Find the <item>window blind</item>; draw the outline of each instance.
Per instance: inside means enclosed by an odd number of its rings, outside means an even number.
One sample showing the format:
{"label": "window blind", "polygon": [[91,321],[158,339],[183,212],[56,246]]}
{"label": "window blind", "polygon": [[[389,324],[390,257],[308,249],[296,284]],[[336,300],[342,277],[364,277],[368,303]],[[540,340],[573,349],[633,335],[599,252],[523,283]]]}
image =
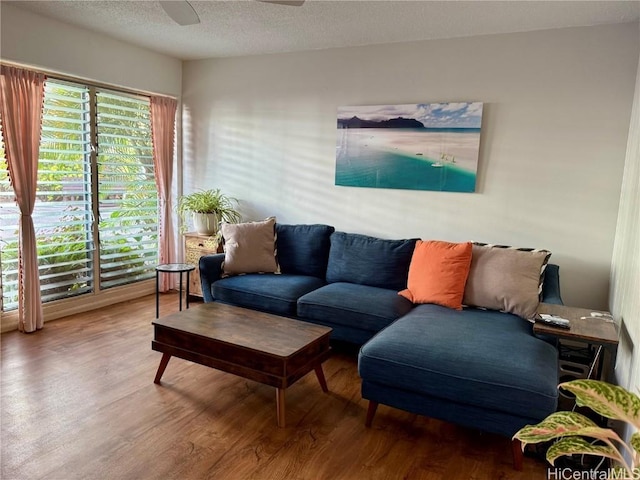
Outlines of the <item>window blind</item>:
{"label": "window blind", "polygon": [[[45,91],[36,201],[33,216],[36,235],[42,302],[46,302],[127,284],[154,277],[158,254],[158,201],[153,162],[149,98],[112,91],[98,90],[90,86],[49,79],[46,84]],[[4,312],[18,307],[18,231],[19,213],[7,172],[4,150],[0,146],[0,259]]]}
{"label": "window blind", "polygon": [[149,99],[129,96],[106,91],[99,91],[96,96],[97,113],[98,167],[100,253],[100,288],[108,288],[154,277],[158,254],[158,199],[154,171]]}
{"label": "window blind", "polygon": [[[91,196],[89,163],[90,147],[89,88],[49,81],[45,87],[36,199],[32,216],[36,235],[41,293],[41,298],[43,302],[92,291],[92,277],[93,245],[91,229]],[[3,309],[10,310],[18,307],[18,232],[19,210],[14,201],[15,196],[7,175],[6,159],[2,151],[3,177],[0,177],[0,190],[2,210],[2,247]]]}

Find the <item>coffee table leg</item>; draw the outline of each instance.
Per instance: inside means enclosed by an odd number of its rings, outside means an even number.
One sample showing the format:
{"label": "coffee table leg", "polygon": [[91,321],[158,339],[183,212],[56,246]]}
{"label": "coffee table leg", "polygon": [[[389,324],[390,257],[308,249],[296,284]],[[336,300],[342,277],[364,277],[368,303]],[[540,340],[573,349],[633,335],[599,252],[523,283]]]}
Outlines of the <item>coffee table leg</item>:
{"label": "coffee table leg", "polygon": [[315,372],[323,392],[327,393],[328,389],[324,374],[321,363],[320,365],[316,366],[315,368]]}
{"label": "coffee table leg", "polygon": [[167,353],[163,353],[163,355],[158,368],[154,381],[155,384],[160,384],[160,380],[164,372],[171,357],[171,355]]}
{"label": "coffee table leg", "polygon": [[276,388],[276,399],[277,419],[277,423],[279,428],[285,428],[286,421],[285,418],[285,389],[281,388]]}

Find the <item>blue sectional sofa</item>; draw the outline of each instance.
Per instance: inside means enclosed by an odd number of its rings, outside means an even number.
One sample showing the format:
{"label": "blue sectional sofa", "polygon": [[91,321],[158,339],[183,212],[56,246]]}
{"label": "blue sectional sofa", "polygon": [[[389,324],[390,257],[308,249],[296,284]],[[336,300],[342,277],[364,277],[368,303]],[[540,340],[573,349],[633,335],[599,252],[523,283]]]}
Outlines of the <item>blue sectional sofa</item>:
{"label": "blue sectional sofa", "polygon": [[[223,254],[201,257],[199,265],[205,302],[218,301],[281,315],[331,327],[333,340],[348,342],[361,346],[358,361],[359,372],[362,379],[362,396],[370,402],[365,424],[370,425],[378,403],[509,437],[525,425],[538,422],[557,409],[557,350],[551,343],[535,336],[530,322],[510,313],[467,307],[459,311],[432,304],[415,305],[397,293],[407,287],[407,277],[416,239],[390,240],[336,231],[328,225],[277,225],[277,253],[281,274],[250,274],[222,277]],[[549,264],[545,270],[542,294],[544,302],[561,304],[558,266]],[[515,467],[521,466],[521,452],[514,443]]]}
{"label": "blue sectional sofa", "polygon": [[361,345],[400,317],[412,310],[413,304],[396,293],[406,287],[407,275],[416,240],[384,240],[363,235],[335,232],[333,227],[325,225],[288,225],[276,224],[277,253],[281,274],[249,274],[221,278],[224,253],[203,257],[199,263],[203,295],[205,302],[214,300],[333,327],[332,339]]}

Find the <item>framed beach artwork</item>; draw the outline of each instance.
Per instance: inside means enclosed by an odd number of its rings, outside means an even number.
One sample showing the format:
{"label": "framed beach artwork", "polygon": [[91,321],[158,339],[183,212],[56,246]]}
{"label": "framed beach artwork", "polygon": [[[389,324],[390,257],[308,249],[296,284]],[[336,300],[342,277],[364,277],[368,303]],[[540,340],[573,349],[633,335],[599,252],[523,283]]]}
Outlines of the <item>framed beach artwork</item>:
{"label": "framed beach artwork", "polygon": [[364,106],[347,106],[338,108],[335,184],[342,186],[461,192],[475,192],[481,128],[483,102]]}

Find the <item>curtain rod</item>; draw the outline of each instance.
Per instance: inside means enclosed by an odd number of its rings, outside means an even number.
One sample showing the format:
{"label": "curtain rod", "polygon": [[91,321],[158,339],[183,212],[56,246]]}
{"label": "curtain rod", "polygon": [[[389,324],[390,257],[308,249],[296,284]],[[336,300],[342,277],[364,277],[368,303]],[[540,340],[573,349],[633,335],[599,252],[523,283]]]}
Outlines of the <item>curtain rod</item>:
{"label": "curtain rod", "polygon": [[156,96],[170,98],[178,100],[178,97],[170,95],[156,93],[144,90],[137,90],[113,84],[106,83],[82,77],[74,76],[69,75],[51,70],[48,70],[31,66],[31,65],[8,61],[4,60],[0,60],[0,65],[10,66],[29,70],[46,75],[48,77],[53,79],[77,83],[82,82],[88,83],[92,86],[100,88],[115,90],[135,95]]}

